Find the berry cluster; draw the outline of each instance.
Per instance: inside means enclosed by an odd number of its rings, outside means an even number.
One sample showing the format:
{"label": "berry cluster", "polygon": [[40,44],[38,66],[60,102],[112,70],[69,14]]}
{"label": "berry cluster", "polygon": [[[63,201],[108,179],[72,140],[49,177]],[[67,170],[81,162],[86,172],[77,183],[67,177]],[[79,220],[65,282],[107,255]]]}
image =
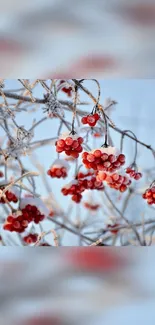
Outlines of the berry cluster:
{"label": "berry cluster", "polygon": [[23,238],[23,239],[25,243],[29,244],[36,243],[36,242],[38,238],[38,234],[30,234],[26,236]]}
{"label": "berry cluster", "polygon": [[18,216],[14,215],[9,215],[7,218],[6,222],[3,227],[3,229],[11,232],[15,232],[20,233],[24,232],[26,228],[27,228],[29,223],[27,219],[22,217],[24,216],[22,214]]}
{"label": "berry cluster", "polygon": [[83,163],[87,169],[92,169],[100,171],[110,172],[110,173],[114,172],[119,169],[119,168],[125,164],[125,156],[122,154],[118,154],[118,151],[113,147],[109,147],[107,148],[103,148],[95,150],[89,153],[87,152],[82,153]]}
{"label": "berry cluster", "polygon": [[116,223],[117,224],[110,225],[112,224],[108,224],[107,227],[107,229],[113,234],[115,235],[120,231],[116,229],[113,229],[120,226],[120,225]]}
{"label": "berry cluster", "polygon": [[100,115],[96,113],[93,114],[85,116],[81,119],[82,124],[86,125],[87,123],[90,127],[94,127],[97,123],[100,118]]}
{"label": "berry cluster", "polygon": [[81,193],[85,191],[85,187],[84,184],[81,184],[84,182],[80,182],[76,180],[63,187],[61,191],[62,191],[63,195],[66,196],[71,195],[72,197],[72,201],[77,202],[75,203],[80,203],[82,198],[82,197]]}
{"label": "berry cluster", "polygon": [[39,224],[40,222],[44,220],[45,216],[45,215],[40,212],[40,211],[36,206],[28,204],[29,205],[27,205],[21,210],[22,212],[23,218],[26,218],[27,219],[29,223],[33,221],[35,224]]}
{"label": "berry cluster", "polygon": [[0,178],[4,177],[4,175],[2,171],[0,171]]}
{"label": "berry cluster", "polygon": [[47,172],[48,175],[53,178],[58,178],[58,179],[62,178],[66,178],[68,176],[68,172],[69,166],[67,162],[62,160],[56,160]]}
{"label": "berry cluster", "polygon": [[56,151],[59,153],[66,152],[64,153],[68,156],[72,156],[74,158],[78,158],[80,153],[84,150],[83,149],[81,145],[83,142],[84,141],[82,137],[78,137],[74,135],[64,138],[60,138],[60,139],[56,141]]}
{"label": "berry cluster", "polygon": [[82,198],[82,193],[86,190],[103,190],[104,188],[102,181],[98,181],[95,176],[88,176],[90,177],[76,179],[76,180],[70,183],[62,189],[62,192],[64,196],[70,195],[72,196],[72,200],[77,203],[80,203]]}
{"label": "berry cluster", "polygon": [[142,174],[138,172],[137,172],[133,169],[130,167],[129,166],[126,170],[126,173],[130,175],[130,177],[135,179],[136,180],[140,180],[138,179],[142,178]]}
{"label": "berry cluster", "polygon": [[[71,97],[72,95],[72,87],[67,86],[69,87],[64,86],[62,89],[62,91],[68,95],[68,97]],[[61,80],[60,83],[60,85],[66,82],[64,81],[66,80]]]}
{"label": "berry cluster", "polygon": [[4,230],[7,230],[11,232],[15,231],[16,232],[21,233],[25,231],[25,230],[32,221],[37,224],[39,224],[39,222],[43,221],[45,217],[38,209],[36,206],[33,206],[29,204],[22,209],[20,214],[18,215],[11,215],[7,217],[6,223],[4,226]]}
{"label": "berry cluster", "polygon": [[132,185],[131,184],[131,180],[126,176],[121,175],[117,173],[109,174],[106,173],[101,171],[102,172],[99,172],[97,176],[97,180],[101,181],[105,181],[108,185],[109,187],[113,189],[118,190],[123,193],[124,192],[127,190],[128,186]]}
{"label": "berry cluster", "polygon": [[155,186],[154,186],[151,188],[147,189],[143,195],[143,197],[146,201],[147,199],[147,203],[150,205],[151,205],[155,204]]}
{"label": "berry cluster", "polygon": [[[15,193],[14,193],[10,191],[6,191],[5,193],[5,198],[6,196],[7,201],[11,202],[16,203],[18,202],[18,198]],[[3,196],[2,198],[1,196],[0,201],[0,203],[5,204],[6,202]],[[3,188],[1,187],[2,192],[4,190],[4,186]]]}
{"label": "berry cluster", "polygon": [[100,205],[98,204],[95,205],[94,203],[94,205],[89,203],[90,202],[84,202],[84,207],[88,209],[88,210],[95,211],[99,209],[100,207]]}

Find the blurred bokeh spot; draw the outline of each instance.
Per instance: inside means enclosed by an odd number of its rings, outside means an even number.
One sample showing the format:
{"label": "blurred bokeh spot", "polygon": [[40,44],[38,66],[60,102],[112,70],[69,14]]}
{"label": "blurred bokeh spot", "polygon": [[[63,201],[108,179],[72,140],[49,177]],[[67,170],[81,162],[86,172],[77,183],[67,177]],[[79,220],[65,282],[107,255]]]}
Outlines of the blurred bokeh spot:
{"label": "blurred bokeh spot", "polygon": [[153,0],[110,1],[102,0],[80,0],[73,3],[71,0],[38,0],[22,2],[18,0],[14,0],[14,6],[11,1],[7,0],[1,4],[0,19],[0,73],[2,78],[46,78],[46,76],[62,78],[79,77],[90,78],[95,76],[97,78],[112,77],[154,78],[155,73],[154,69],[155,47],[153,40],[155,29],[155,5]]}

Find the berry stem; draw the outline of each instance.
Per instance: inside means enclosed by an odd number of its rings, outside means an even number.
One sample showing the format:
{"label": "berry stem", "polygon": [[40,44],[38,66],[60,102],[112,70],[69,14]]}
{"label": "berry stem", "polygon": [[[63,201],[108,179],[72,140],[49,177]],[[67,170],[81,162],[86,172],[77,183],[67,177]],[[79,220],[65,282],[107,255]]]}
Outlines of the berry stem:
{"label": "berry stem", "polygon": [[71,134],[75,135],[73,134],[77,133],[75,131],[75,125],[76,111],[77,102],[78,94],[78,87],[79,86],[75,85],[75,92],[74,103],[73,107],[74,107],[73,113],[72,128]]}
{"label": "berry stem", "polygon": [[151,183],[150,187],[151,189],[154,185],[155,187],[155,180]]}
{"label": "berry stem", "polygon": [[104,112],[104,110],[102,110],[102,114],[104,119],[105,127],[105,141],[103,147],[107,148],[109,146],[108,143],[108,123],[106,115]]}
{"label": "berry stem", "polygon": [[129,130],[124,130],[126,131],[122,131],[121,141],[120,150],[122,154],[123,150],[123,142],[126,134],[127,135],[129,133],[131,133],[135,139],[135,152],[134,159],[132,165],[133,166],[137,165],[136,164],[137,155],[138,151],[138,147],[137,138],[135,134],[131,131]]}
{"label": "berry stem", "polygon": [[94,79],[91,80],[93,81],[97,84],[98,88],[98,96],[96,105],[97,107],[100,101],[101,93],[101,88],[99,83],[98,80]]}

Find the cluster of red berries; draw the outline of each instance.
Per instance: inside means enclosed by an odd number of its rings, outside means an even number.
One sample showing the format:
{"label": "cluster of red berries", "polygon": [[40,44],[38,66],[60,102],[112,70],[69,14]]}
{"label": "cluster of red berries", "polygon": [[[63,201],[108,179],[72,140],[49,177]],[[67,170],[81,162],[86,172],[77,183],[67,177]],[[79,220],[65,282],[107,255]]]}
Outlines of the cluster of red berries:
{"label": "cluster of red berries", "polygon": [[[72,87],[68,87],[64,86],[62,89],[62,91],[68,95],[68,97],[71,97],[72,95]],[[60,83],[60,85],[64,83],[65,81],[66,80],[61,80]]]}
{"label": "cluster of red berries", "polygon": [[113,189],[118,190],[123,193],[124,192],[127,190],[128,186],[132,185],[131,184],[131,180],[126,176],[121,175],[117,173],[112,174],[108,174],[104,172],[99,172],[97,176],[97,180],[101,181],[105,181],[108,185],[109,187]]}
{"label": "cluster of red berries", "polygon": [[100,118],[100,115],[97,113],[95,113],[90,115],[84,116],[81,120],[82,124],[86,125],[87,123],[90,127],[94,127],[97,123]]}
{"label": "cluster of red berries", "polygon": [[107,228],[112,234],[116,235],[119,231],[118,229],[113,229],[118,227],[121,225],[117,224],[113,224],[113,225],[108,224],[107,227]]}
{"label": "cluster of red berries", "polygon": [[117,156],[114,154],[108,154],[108,150],[106,153],[106,150],[102,149],[98,149],[89,153],[87,152],[82,153],[83,163],[87,169],[92,169],[100,171],[111,172],[111,173],[116,171],[117,170],[122,166],[125,164],[125,155],[121,154],[117,155]]}
{"label": "cluster of red berries", "polygon": [[67,176],[67,171],[66,167],[60,167],[52,166],[47,172],[48,175],[53,178],[58,178],[58,179],[62,178],[66,178]]}
{"label": "cluster of red berries", "polygon": [[85,191],[85,187],[83,183],[84,182],[80,182],[76,180],[72,182],[66,186],[61,190],[64,196],[66,196],[71,195],[72,197],[72,201],[77,202],[75,203],[80,203],[82,199],[82,195],[81,193]]}
{"label": "cluster of red berries", "polygon": [[133,169],[130,167],[129,166],[126,170],[126,173],[130,175],[130,177],[135,179],[136,180],[140,180],[138,179],[142,178],[142,174],[138,172],[137,172]]}
{"label": "cluster of red berries", "polygon": [[[14,193],[10,191],[6,191],[5,194],[7,201],[11,202],[16,203],[18,202],[18,198]],[[5,197],[1,197],[0,199],[0,203],[1,203],[5,204],[6,202],[4,198]],[[1,188],[1,190],[4,190],[4,188]]]}
{"label": "cluster of red berries", "polygon": [[0,171],[0,178],[4,177],[4,175],[2,171]]}
{"label": "cluster of red berries", "polygon": [[68,175],[68,171],[70,167],[68,163],[64,160],[59,159],[55,160],[53,164],[47,172],[48,175],[53,178],[66,178]]}
{"label": "cluster of red berries", "polygon": [[96,178],[96,176],[92,176],[84,178],[79,178],[69,184],[62,189],[62,191],[63,195],[67,196],[70,195],[72,196],[72,200],[77,203],[80,203],[82,198],[82,193],[86,190],[103,190],[104,188],[102,181],[98,181]]}
{"label": "cluster of red berries", "polygon": [[103,190],[104,188],[103,183],[102,185],[102,181],[96,179],[96,176],[93,171],[90,171],[85,173],[81,172],[78,173],[76,178],[78,179],[79,183],[82,183],[85,187],[86,190]]}
{"label": "cluster of red berries", "polygon": [[36,242],[38,238],[38,234],[30,234],[26,236],[23,238],[23,239],[25,243],[29,244],[36,243]]}
{"label": "cluster of red berries", "polygon": [[147,189],[143,195],[143,197],[146,201],[147,199],[147,203],[150,205],[151,205],[155,204],[155,186],[154,186],[151,188]]}
{"label": "cluster of red berries", "polygon": [[29,223],[33,221],[34,223],[38,224],[42,221],[44,220],[45,216],[45,215],[41,213],[39,209],[36,206],[28,204],[22,209],[22,214],[24,219],[25,218],[27,219]]}
{"label": "cluster of red berries", "polygon": [[31,206],[33,205],[28,204],[21,210],[21,214],[17,216],[11,215],[7,217],[6,223],[3,228],[5,229],[3,230],[7,230],[11,232],[15,231],[16,232],[21,233],[25,231],[25,230],[32,221],[37,224],[39,224],[39,222],[43,221],[45,217],[38,209],[36,206]]}
{"label": "cluster of red berries", "polygon": [[24,216],[22,214],[18,216],[13,215],[9,215],[7,218],[6,222],[3,227],[3,229],[11,232],[15,232],[20,233],[24,232],[26,228],[27,228],[29,223],[27,219],[22,217]]}
{"label": "cluster of red berries", "polygon": [[64,153],[68,156],[72,156],[74,158],[78,158],[80,153],[84,150],[83,149],[81,145],[84,141],[82,137],[68,136],[70,137],[68,137],[64,139],[60,139],[56,141],[56,151],[59,153],[66,152]]}
{"label": "cluster of red berries", "polygon": [[84,202],[84,207],[88,209],[88,210],[95,211],[99,209],[100,207],[100,205],[98,204],[95,205],[94,203],[94,205],[87,202]]}

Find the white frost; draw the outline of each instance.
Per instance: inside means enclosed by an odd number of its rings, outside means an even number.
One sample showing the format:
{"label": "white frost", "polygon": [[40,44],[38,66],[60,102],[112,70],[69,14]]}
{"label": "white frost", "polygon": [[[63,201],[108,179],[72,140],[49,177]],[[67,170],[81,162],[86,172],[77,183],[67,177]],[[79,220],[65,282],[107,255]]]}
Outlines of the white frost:
{"label": "white frost", "polygon": [[21,199],[20,208],[21,209],[25,208],[25,206],[29,204],[37,207],[39,211],[47,217],[48,216],[50,212],[49,211],[42,200],[40,198],[26,197],[28,198],[23,198]]}

